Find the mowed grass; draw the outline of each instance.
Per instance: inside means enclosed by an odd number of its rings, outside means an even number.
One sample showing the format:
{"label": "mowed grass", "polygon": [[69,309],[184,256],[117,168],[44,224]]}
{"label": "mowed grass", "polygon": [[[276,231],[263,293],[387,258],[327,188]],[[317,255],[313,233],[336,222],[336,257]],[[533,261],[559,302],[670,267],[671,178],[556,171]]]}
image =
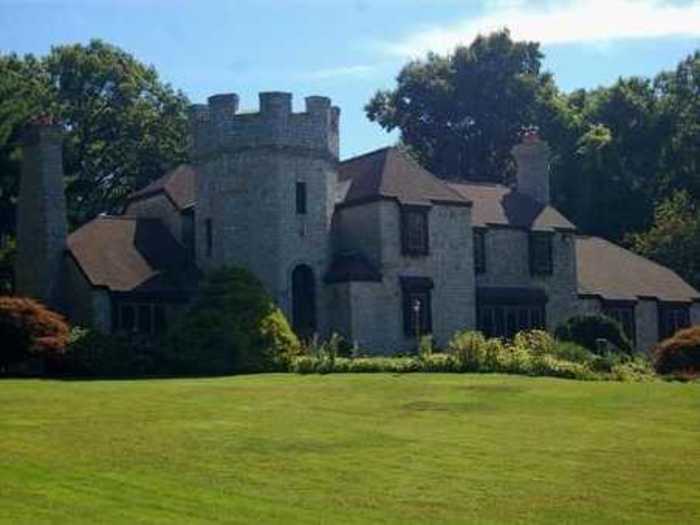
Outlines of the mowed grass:
{"label": "mowed grass", "polygon": [[700,523],[700,384],[629,384],[539,379],[512,376],[415,374],[411,375],[340,375],[318,376],[268,375],[211,379],[76,382],[7,380],[0,382],[0,520],[9,523],[160,523],[213,521],[239,523],[646,523]]}

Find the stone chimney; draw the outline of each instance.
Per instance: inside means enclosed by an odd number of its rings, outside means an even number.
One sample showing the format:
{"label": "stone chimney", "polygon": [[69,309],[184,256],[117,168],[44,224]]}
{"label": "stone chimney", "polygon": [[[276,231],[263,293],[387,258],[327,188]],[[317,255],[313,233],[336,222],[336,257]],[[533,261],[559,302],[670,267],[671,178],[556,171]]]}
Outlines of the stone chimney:
{"label": "stone chimney", "polygon": [[517,191],[528,195],[544,205],[550,204],[549,160],[550,150],[546,142],[541,140],[537,131],[533,129],[528,129],[522,135],[522,142],[513,148],[512,153],[517,165]]}
{"label": "stone chimney", "polygon": [[19,196],[17,204],[17,251],[15,271],[17,294],[35,298],[53,308],[59,309],[63,306],[61,284],[67,233],[66,202],[63,176],[62,129],[49,117],[40,117],[28,125],[23,137],[23,152]]}

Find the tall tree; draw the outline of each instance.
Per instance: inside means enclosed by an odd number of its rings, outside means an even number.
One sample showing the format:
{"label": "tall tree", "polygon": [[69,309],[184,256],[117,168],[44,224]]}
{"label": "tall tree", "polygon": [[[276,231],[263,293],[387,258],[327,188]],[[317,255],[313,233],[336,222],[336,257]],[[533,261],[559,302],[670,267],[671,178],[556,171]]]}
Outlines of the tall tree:
{"label": "tall tree", "polygon": [[[80,44],[54,47],[48,56],[38,60],[31,56],[20,58],[13,55],[0,57],[0,72],[12,71],[11,77],[0,74],[0,105],[4,126],[0,126],[0,166],[2,170],[2,190],[8,192],[2,203],[11,202],[16,194],[18,167],[17,141],[22,126],[30,116],[40,113],[50,113],[64,124],[66,131],[64,166],[66,175],[69,218],[72,226],[77,226],[100,213],[116,210],[128,193],[156,178],[170,167],[186,159],[186,97],[161,81],[153,67],[146,66],[124,51],[96,39],[87,45]],[[11,204],[8,213],[15,214]]]}
{"label": "tall tree", "polygon": [[513,42],[507,29],[487,36],[478,36],[469,47],[460,46],[448,57],[430,53],[425,60],[412,61],[400,71],[395,90],[378,91],[366,106],[367,116],[387,130],[398,128],[401,132],[401,140],[416,156],[420,162],[438,176],[454,179],[501,180],[512,172],[511,147],[516,144],[522,128],[533,124],[540,90],[552,84],[551,76],[540,71],[542,55],[536,42]]}
{"label": "tall tree", "polygon": [[620,241],[626,232],[643,230],[651,224],[654,203],[658,196],[656,180],[660,169],[659,158],[663,145],[663,138],[669,128],[668,122],[659,111],[657,94],[649,79],[632,78],[618,80],[613,86],[586,92],[577,91],[569,96],[568,110],[577,113],[576,124],[574,128],[575,148],[571,148],[571,137],[553,133],[549,135],[553,150],[561,154],[561,162],[553,162],[552,173],[555,202],[584,232]]}
{"label": "tall tree", "polygon": [[670,197],[664,200],[655,210],[653,226],[646,232],[629,235],[628,241],[634,251],[675,270],[692,285],[700,289],[700,211],[687,191],[677,191]]}

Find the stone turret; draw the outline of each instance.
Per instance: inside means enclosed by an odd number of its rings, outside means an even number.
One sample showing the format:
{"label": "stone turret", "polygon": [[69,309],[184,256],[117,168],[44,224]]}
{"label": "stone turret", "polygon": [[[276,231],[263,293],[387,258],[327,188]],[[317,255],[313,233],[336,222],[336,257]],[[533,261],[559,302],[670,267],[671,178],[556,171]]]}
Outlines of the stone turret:
{"label": "stone turret", "polygon": [[19,197],[17,205],[17,254],[15,272],[17,293],[35,298],[56,309],[62,308],[62,292],[61,288],[64,254],[66,248],[67,226],[62,150],[63,134],[60,126],[54,124],[50,117],[34,120],[28,127],[23,137],[23,153]]}
{"label": "stone turret", "polygon": [[541,140],[537,131],[533,130],[527,130],[523,134],[521,143],[515,146],[512,151],[517,165],[517,188],[519,192],[529,195],[539,202],[546,205],[550,203],[550,190],[549,167],[550,150],[546,142]]}
{"label": "stone turret", "polygon": [[[296,322],[293,312],[302,311],[305,320],[315,319],[318,311],[318,331],[323,332],[325,309],[320,278],[327,270],[330,260],[330,230],[335,201],[337,180],[339,111],[326,96],[310,96],[305,99],[305,112],[293,112],[292,94],[276,91],[259,93],[259,112],[238,112],[238,95],[222,94],[209,97],[207,106],[195,106],[190,109],[191,128],[194,136],[192,158],[198,172],[196,222],[197,265],[206,270],[226,265],[243,266],[255,273],[288,316]],[[303,275],[308,285],[304,287],[309,293],[303,309],[293,299],[292,275]]]}

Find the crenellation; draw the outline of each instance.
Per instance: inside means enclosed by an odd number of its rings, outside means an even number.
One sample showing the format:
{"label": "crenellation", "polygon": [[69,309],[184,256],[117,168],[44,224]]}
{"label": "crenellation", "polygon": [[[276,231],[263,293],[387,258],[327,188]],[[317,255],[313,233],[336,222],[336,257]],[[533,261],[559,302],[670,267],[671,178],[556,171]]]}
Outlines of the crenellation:
{"label": "crenellation", "polygon": [[260,114],[263,119],[276,125],[280,125],[286,122],[292,112],[292,94],[285,92],[261,92],[259,95],[259,100]]}
{"label": "crenellation", "polygon": [[310,154],[337,160],[339,155],[338,140],[338,125],[340,109],[331,106],[331,101],[328,97],[312,96],[306,98],[306,112],[292,113],[292,94],[283,92],[264,92],[259,94],[259,113],[238,113],[238,96],[233,94],[217,95],[208,98],[208,106],[197,105],[190,108],[190,116],[194,139],[193,158],[200,159],[217,155],[222,152],[234,152],[249,149],[274,148],[288,150],[290,154],[296,152],[306,155]]}
{"label": "crenellation", "polygon": [[211,120],[216,126],[216,124],[230,120],[237,113],[239,104],[239,98],[237,94],[233,93],[227,93],[225,94],[219,94],[210,96],[207,100]]}

